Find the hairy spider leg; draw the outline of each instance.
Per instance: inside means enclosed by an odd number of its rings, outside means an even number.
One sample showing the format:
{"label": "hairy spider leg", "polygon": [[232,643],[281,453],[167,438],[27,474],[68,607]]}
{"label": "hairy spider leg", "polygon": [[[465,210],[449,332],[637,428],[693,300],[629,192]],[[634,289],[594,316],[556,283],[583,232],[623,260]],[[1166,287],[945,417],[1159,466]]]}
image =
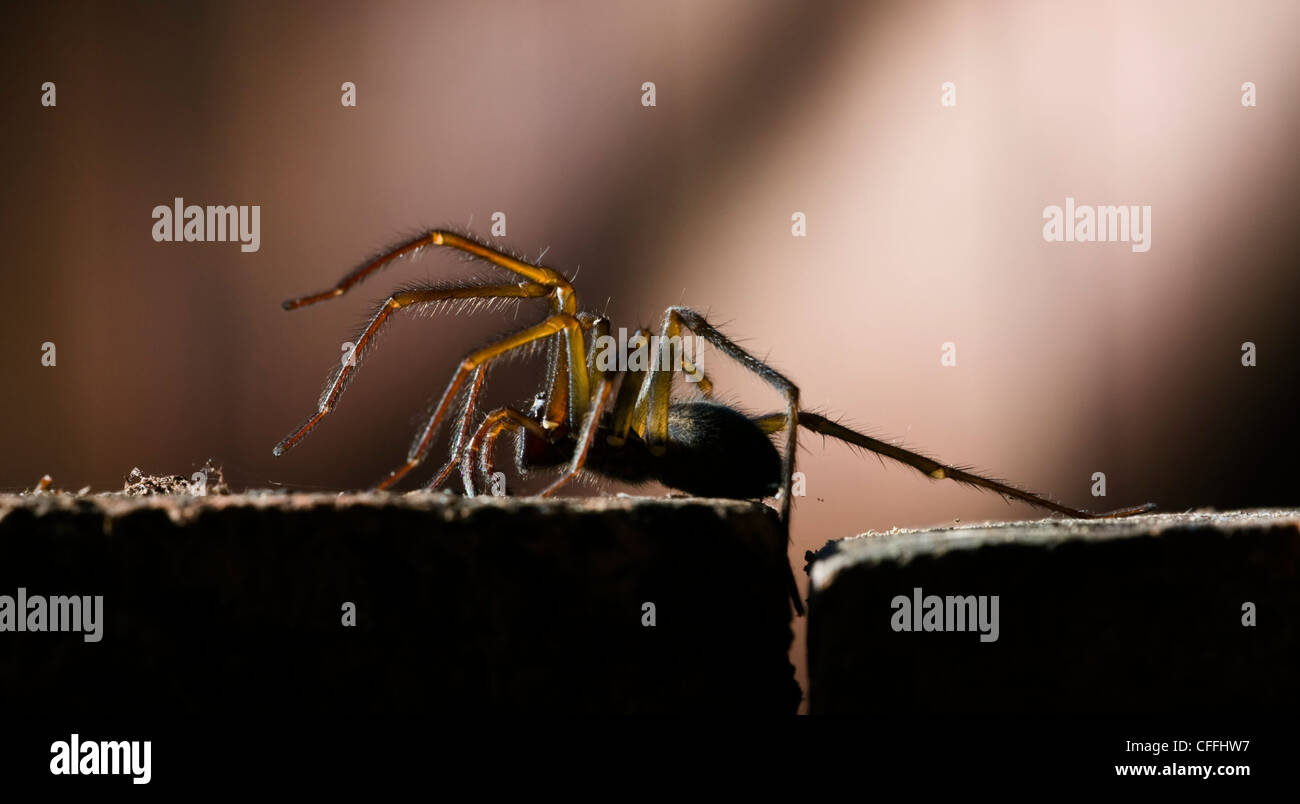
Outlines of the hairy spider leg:
{"label": "hairy spider leg", "polygon": [[[578,426],[588,401],[589,379],[593,374],[597,343],[600,335],[608,333],[608,320],[590,313],[579,313],[577,317],[583,331],[593,333],[589,351],[582,342],[574,348],[568,341],[568,334],[556,335],[548,349],[546,390],[543,397],[545,414],[541,423],[543,428],[556,434],[548,437],[548,441],[566,435]],[[579,351],[587,353],[583,359],[588,371],[585,376],[575,376],[571,370],[572,362]],[[571,395],[570,389],[576,390],[576,395]]]}
{"label": "hairy spider leg", "polygon": [[598,347],[602,338],[610,336],[611,324],[608,318],[589,313],[582,313],[577,316],[585,331],[590,333],[591,339],[589,346],[587,360],[587,368],[589,377],[599,377],[599,371],[597,367]]}
{"label": "hairy spider leg", "polygon": [[[790,520],[791,496],[797,441],[799,391],[797,387],[780,373],[755,357],[721,333],[697,312],[685,307],[671,307],[666,311],[662,329],[661,350],[666,353],[674,336],[679,336],[683,327],[701,337],[776,388],[786,399],[786,442],[782,465],[782,482],[779,496],[781,520],[788,525]],[[642,386],[637,406],[645,405],[645,440],[653,454],[662,454],[666,449],[668,434],[668,416],[673,370],[661,368],[663,360],[661,356],[654,359],[650,368],[649,381]]]}
{"label": "hairy spider leg", "polygon": [[[592,400],[588,396],[593,390],[590,385],[591,379],[600,375],[597,365],[600,340],[610,334],[610,323],[607,318],[590,313],[578,313],[578,318],[583,331],[591,334],[587,345],[580,344],[575,348],[561,341],[561,336],[556,336],[549,365],[549,384],[545,407],[548,411],[567,406],[563,427],[549,416],[543,419],[542,426],[548,430],[547,440],[555,441],[572,433],[580,426],[586,411]],[[573,370],[578,354],[585,350],[585,377]]]}
{"label": "hairy spider leg", "polygon": [[[461,461],[462,453],[467,451],[470,443],[470,434],[473,415],[483,380],[483,373],[481,368],[476,374],[472,388],[458,419],[457,436],[451,447],[449,459],[439,472],[424,488],[428,491],[434,490],[444,482]],[[560,348],[562,344],[558,336],[554,336],[548,351],[548,400],[553,399],[555,394],[563,394],[567,404],[569,382],[568,377],[557,373],[559,356],[563,354]],[[596,336],[609,333],[609,320],[587,313],[579,313],[578,318],[584,330],[594,330]],[[594,338],[588,361],[588,374],[594,373],[595,349]],[[468,493],[473,497],[472,480]]]}
{"label": "hairy spider leg", "polygon": [[[468,496],[474,496],[476,492],[473,474],[475,456],[479,458],[480,473],[486,481],[493,474],[494,452],[496,439],[506,429],[516,433],[521,427],[546,440],[553,440],[559,436],[559,431],[540,426],[529,417],[512,408],[501,408],[489,414],[475,433],[460,460],[462,480]],[[587,373],[601,377],[578,437],[578,451],[573,459],[580,470],[609,396],[609,377],[596,368],[597,357],[596,346],[600,337],[609,333],[610,325],[608,319],[583,312],[578,318],[582,326],[593,333],[592,345],[587,358]],[[543,497],[563,483],[555,483],[542,493]],[[559,363],[553,359],[553,368]]]}
{"label": "hairy spider leg", "polygon": [[[648,367],[636,381],[636,390],[632,393],[635,398],[631,416],[632,428],[644,439],[649,406],[649,395],[643,392],[644,379],[649,373]],[[687,356],[683,347],[679,347],[678,353],[681,363],[682,372],[689,377],[694,378],[696,387],[704,397],[713,397],[713,383]],[[671,356],[672,343],[666,335],[660,339],[660,353],[650,357],[651,361],[668,360]],[[637,335],[644,336],[647,352],[652,347],[651,334],[646,330],[638,330]],[[624,441],[629,427],[625,426],[616,431],[622,435],[616,442],[611,440],[615,445],[621,445]],[[674,336],[680,335],[680,322],[678,322]]]}
{"label": "hairy spider leg", "polygon": [[573,288],[563,276],[554,270],[522,261],[478,241],[446,230],[435,230],[377,257],[346,275],[332,289],[285,301],[282,305],[287,311],[339,296],[398,258],[413,254],[429,246],[446,246],[481,258],[523,277],[531,282],[552,289],[556,304],[555,312],[576,313],[577,301]]}
{"label": "hairy spider leg", "polygon": [[[1094,513],[1065,506],[1039,495],[1023,490],[997,479],[981,476],[959,468],[946,465],[926,456],[868,436],[817,414],[804,411],[800,413],[799,424],[809,430],[829,436],[907,465],[935,479],[948,479],[993,491],[1001,495],[1019,500],[1035,506],[1078,518],[1089,519],[1125,517],[1153,510],[1155,506],[1151,503],[1104,513]],[[784,414],[774,413],[754,419],[755,423],[766,432],[774,433],[785,429],[788,423]]]}
{"label": "hairy spider leg", "polygon": [[552,495],[581,472],[599,428],[599,420],[610,399],[612,387],[611,375],[607,372],[601,372],[587,413],[581,428],[570,464],[564,473],[539,494],[544,497]]}
{"label": "hairy spider leg", "polygon": [[479,286],[456,286],[444,288],[419,288],[393,294],[380,306],[375,315],[356,341],[349,360],[343,361],[320,399],[316,413],[293,433],[281,441],[273,450],[274,455],[279,456],[294,446],[333,409],[359,363],[360,358],[391,314],[414,305],[454,299],[491,298],[537,298],[549,294],[549,288],[531,282],[511,285]]}
{"label": "hairy spider leg", "polygon": [[[581,325],[574,316],[563,313],[550,316],[539,324],[529,327],[470,354],[461,363],[438,404],[409,451],[407,461],[393,471],[377,487],[380,491],[389,488],[423,460],[431,446],[438,427],[468,376],[482,365],[517,348],[564,331],[568,333],[568,343],[581,345]],[[585,377],[585,363],[579,359],[572,374],[580,373]]]}
{"label": "hairy spider leg", "polygon": [[[552,313],[576,314],[578,301],[576,293],[570,283],[558,272],[552,269],[520,260],[477,240],[446,230],[433,230],[422,236],[382,254],[346,275],[332,289],[283,302],[284,309],[291,310],[342,295],[354,286],[399,258],[414,254],[429,246],[445,246],[478,257],[521,276],[533,283],[548,288],[552,301]],[[568,409],[567,399],[562,395],[552,395],[546,418],[553,422],[561,422]],[[558,376],[563,377],[565,372],[560,372]]]}
{"label": "hairy spider leg", "polygon": [[504,430],[516,431],[523,427],[542,439],[550,439],[550,433],[526,415],[512,408],[500,408],[490,413],[477,429],[460,457],[460,471],[467,496],[476,496],[476,490],[473,478],[473,463],[476,456],[481,458],[480,469],[485,478],[490,478],[493,470],[493,451],[497,437]]}
{"label": "hairy spider leg", "polygon": [[568,352],[562,335],[557,335],[550,339],[546,349],[547,360],[546,369],[546,377],[543,395],[544,403],[542,421],[542,427],[548,430],[560,431],[570,412],[568,378]]}
{"label": "hairy spider leg", "polygon": [[[615,399],[610,428],[606,440],[611,446],[622,446],[626,441],[628,433],[634,429],[638,436],[644,437],[646,416],[648,408],[648,398],[642,396],[642,389],[649,372],[649,365],[643,368],[625,371]],[[698,378],[697,387],[704,396],[712,397],[713,387],[712,380],[682,353],[682,367],[685,372]],[[627,345],[633,349],[645,348],[648,352],[651,342],[651,331],[641,327],[634,332]],[[654,355],[650,359],[657,360],[660,356]]]}
{"label": "hairy spider leg", "polygon": [[[606,441],[612,446],[622,446],[626,441],[627,435],[634,423],[644,420],[644,410],[638,412],[638,402],[644,382],[649,373],[649,366],[625,371],[614,403],[610,431]],[[648,348],[650,334],[649,330],[642,328],[635,331],[628,343],[629,347],[639,349],[643,343]]]}
{"label": "hairy spider leg", "polygon": [[473,412],[485,377],[485,368],[480,366],[475,372],[471,388],[458,419],[455,438],[450,448],[450,456],[445,464],[428,484],[423,488],[427,491],[432,491],[442,484],[451,473],[457,464],[463,446],[467,444],[470,433]]}
{"label": "hairy spider leg", "polygon": [[[473,385],[457,422],[457,436],[450,450],[450,457],[434,478],[425,487],[426,491],[434,490],[444,482],[460,462],[462,453],[468,450],[473,416],[483,381],[483,371],[481,367],[476,373]],[[567,396],[569,384],[567,377],[559,376],[560,382],[555,382],[557,361],[561,344],[556,335],[548,351],[548,375],[553,379],[548,384],[551,394],[562,393]],[[589,313],[581,313],[577,316],[584,330],[595,330],[597,336],[608,333],[609,321]],[[589,376],[594,370],[594,341],[588,363]]]}

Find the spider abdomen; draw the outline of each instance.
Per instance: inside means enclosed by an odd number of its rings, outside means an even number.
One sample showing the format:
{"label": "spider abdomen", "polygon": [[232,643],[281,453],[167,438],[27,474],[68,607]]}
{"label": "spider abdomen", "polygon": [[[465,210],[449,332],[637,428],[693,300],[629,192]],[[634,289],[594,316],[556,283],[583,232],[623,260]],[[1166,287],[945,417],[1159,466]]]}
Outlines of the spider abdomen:
{"label": "spider abdomen", "polygon": [[695,401],[674,403],[670,406],[668,422],[669,440],[667,453],[655,461],[656,479],[667,486],[698,496],[747,499],[773,496],[780,487],[782,475],[781,456],[767,435],[739,410],[715,402]]}
{"label": "spider abdomen", "polygon": [[[715,401],[673,402],[669,408],[667,449],[663,455],[653,455],[645,442],[634,433],[629,433],[625,442],[616,446],[609,444],[603,433],[596,438],[585,462],[587,470],[615,480],[636,484],[652,481],[695,496],[752,499],[773,496],[780,487],[782,472],[781,456],[766,434],[741,412]],[[567,459],[568,451],[556,450],[544,457],[534,449],[529,466],[553,465]]]}

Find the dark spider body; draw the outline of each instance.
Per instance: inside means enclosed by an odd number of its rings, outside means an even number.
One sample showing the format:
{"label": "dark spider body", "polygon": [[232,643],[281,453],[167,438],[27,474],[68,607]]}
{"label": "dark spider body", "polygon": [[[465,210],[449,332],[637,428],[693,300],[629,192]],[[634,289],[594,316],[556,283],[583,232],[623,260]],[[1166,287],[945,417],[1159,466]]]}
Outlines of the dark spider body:
{"label": "dark spider body", "polygon": [[[782,458],[768,434],[753,420],[735,409],[712,401],[672,402],[668,414],[668,442],[665,454],[655,455],[641,438],[631,433],[621,446],[610,445],[611,417],[605,415],[585,461],[583,469],[616,481],[632,484],[656,481],[665,486],[694,496],[742,499],[759,499],[774,496],[781,487]],[[577,441],[571,438],[552,443],[526,430],[519,443],[517,466],[522,471],[559,466],[571,462]]]}

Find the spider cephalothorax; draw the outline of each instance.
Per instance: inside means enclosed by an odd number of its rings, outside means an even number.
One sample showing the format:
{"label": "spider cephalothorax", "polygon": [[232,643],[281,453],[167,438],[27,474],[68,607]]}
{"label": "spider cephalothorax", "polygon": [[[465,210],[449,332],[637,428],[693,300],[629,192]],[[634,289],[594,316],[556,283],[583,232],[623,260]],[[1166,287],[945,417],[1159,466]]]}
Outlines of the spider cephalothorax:
{"label": "spider cephalothorax", "polygon": [[[289,310],[338,296],[391,262],[430,246],[447,246],[509,271],[522,280],[497,284],[416,285],[392,294],[379,308],[325,388],[315,414],[274,448],[277,456],[297,444],[333,408],[362,356],[390,315],[400,310],[479,300],[546,299],[550,311],[543,320],[465,356],[414,442],[405,461],[378,485],[388,489],[427,457],[442,422],[447,419],[457,399],[463,398],[449,458],[427,487],[439,487],[458,465],[466,494],[474,495],[480,487],[475,475],[491,476],[495,441],[505,430],[518,437],[518,469],[565,466],[563,474],[540,494],[550,495],[583,471],[630,483],[654,481],[694,495],[740,498],[778,497],[783,522],[789,522],[797,431],[800,426],[903,463],[937,479],[952,479],[1075,517],[1119,516],[1149,510],[1150,506],[1094,515],[873,438],[817,414],[799,410],[799,390],[787,378],[737,345],[690,308],[672,307],[665,312],[658,335],[639,328],[629,342],[656,345],[643,365],[613,369],[597,356],[596,342],[609,339],[611,324],[605,317],[579,311],[575,289],[559,272],[509,255],[466,235],[440,229],[387,252],[347,275],[330,290],[284,303]],[[677,372],[687,375],[706,398],[712,395],[712,384],[690,357],[672,349],[687,331],[766,380],[784,397],[784,410],[753,417],[714,400],[672,400],[672,379]],[[474,427],[486,365],[515,350],[542,343],[548,349],[547,383],[526,413],[508,406],[491,411]],[[783,433],[784,449],[778,452],[770,437]]]}

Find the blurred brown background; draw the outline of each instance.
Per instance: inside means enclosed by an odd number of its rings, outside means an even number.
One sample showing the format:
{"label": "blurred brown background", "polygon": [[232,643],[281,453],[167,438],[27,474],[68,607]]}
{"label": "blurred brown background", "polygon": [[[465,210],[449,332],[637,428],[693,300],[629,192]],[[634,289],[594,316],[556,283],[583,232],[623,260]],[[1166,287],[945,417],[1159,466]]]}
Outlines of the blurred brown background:
{"label": "blurred brown background", "polygon": [[[0,333],[6,346],[0,409],[0,485],[16,491],[49,472],[62,488],[118,489],[130,468],[189,474],[213,456],[236,487],[368,487],[403,459],[421,412],[468,349],[511,327],[511,315],[403,320],[391,328],[336,412],[297,449],[276,460],[270,448],[309,413],[341,344],[393,285],[427,277],[450,280],[468,271],[453,255],[429,253],[322,307],[283,313],[280,300],[328,286],[376,248],[429,225],[468,226],[486,236],[494,210],[508,213],[506,245],[578,277],[584,304],[629,327],[657,322],[668,304],[694,305],[802,385],[804,403],[947,460],[974,465],[1082,507],[1117,507],[1153,499],[1167,509],[1300,503],[1295,472],[1296,331],[1300,5],[1293,2],[847,3],[645,2],[35,4],[4,11],[3,235],[8,251],[0,286]],[[804,550],[866,530],[1039,514],[809,437],[800,458],[809,496],[797,500],[790,557],[801,568]],[[194,204],[261,204],[261,251],[245,255],[234,243],[153,243],[151,209],[179,195]],[[1044,243],[1041,210],[1070,196],[1082,204],[1151,204],[1152,250],[1139,255],[1123,244]],[[777,395],[708,355],[731,397],[755,412],[778,409]],[[533,389],[537,370],[518,363],[493,375],[491,402],[516,404]],[[1090,498],[1091,474],[1107,473],[1108,498]],[[358,108],[339,105],[343,81],[358,85]],[[57,82],[57,108],[40,106],[42,82]],[[1258,367],[1241,366],[1241,342],[1258,344]],[[808,237],[791,237],[792,212],[807,213]],[[657,83],[657,107],[641,107],[642,82]],[[1242,108],[1242,82],[1257,84],[1258,107]],[[958,366],[940,366],[941,343],[956,343]],[[43,341],[57,344],[57,367],[40,365]],[[957,84],[957,107],[939,105],[945,81]]]}

